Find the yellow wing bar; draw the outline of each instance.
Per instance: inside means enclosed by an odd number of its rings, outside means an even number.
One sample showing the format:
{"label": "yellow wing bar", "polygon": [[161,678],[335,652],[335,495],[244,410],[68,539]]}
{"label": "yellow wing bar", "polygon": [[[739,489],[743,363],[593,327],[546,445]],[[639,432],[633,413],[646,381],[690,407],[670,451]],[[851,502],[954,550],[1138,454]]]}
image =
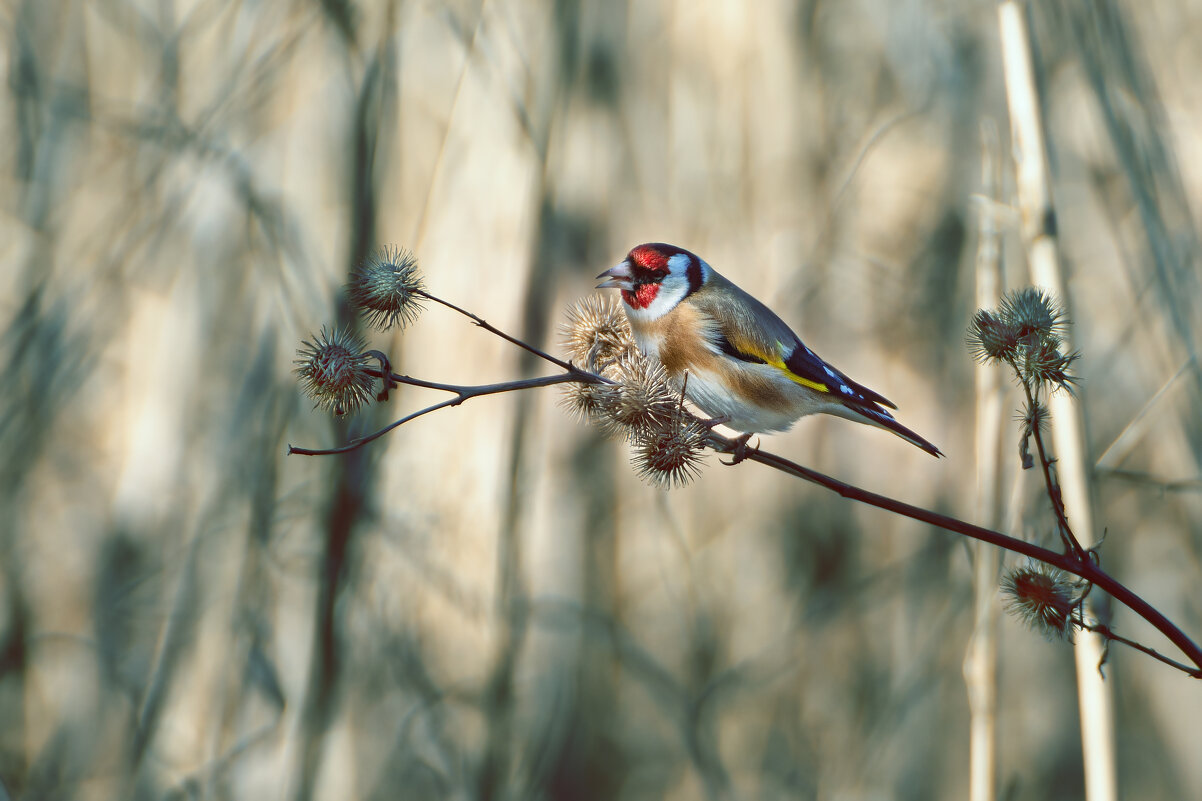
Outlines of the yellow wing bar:
{"label": "yellow wing bar", "polygon": [[829,393],[830,389],[827,385],[797,375],[791,371],[779,357],[772,360],[764,360],[770,365],[780,370],[791,380],[801,385],[821,393]]}

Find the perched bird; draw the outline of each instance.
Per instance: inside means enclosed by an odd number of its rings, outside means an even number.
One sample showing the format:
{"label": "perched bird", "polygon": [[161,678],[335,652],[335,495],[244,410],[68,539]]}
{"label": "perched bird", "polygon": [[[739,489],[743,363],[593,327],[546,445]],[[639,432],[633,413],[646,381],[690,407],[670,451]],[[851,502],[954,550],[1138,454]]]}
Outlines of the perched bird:
{"label": "perched bird", "polygon": [[646,355],[659,359],[676,385],[683,385],[688,399],[718,422],[745,433],[740,442],[740,449],[752,433],[784,431],[805,414],[824,413],[884,428],[933,455],[943,456],[933,444],[898,422],[885,407],[897,407],[881,395],[856,382],[817,356],[773,311],[715,271],[695,254],[671,244],[649,243],[634,247],[621,263],[597,276],[605,279],[597,288],[619,288],[635,341]]}

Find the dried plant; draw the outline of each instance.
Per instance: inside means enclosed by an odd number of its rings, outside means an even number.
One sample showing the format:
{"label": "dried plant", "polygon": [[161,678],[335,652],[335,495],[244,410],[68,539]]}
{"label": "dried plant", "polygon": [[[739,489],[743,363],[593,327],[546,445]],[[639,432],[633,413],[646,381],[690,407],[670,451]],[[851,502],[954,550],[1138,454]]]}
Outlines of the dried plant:
{"label": "dried plant", "polygon": [[405,327],[414,321],[423,309],[421,301],[424,291],[416,260],[410,251],[387,246],[374,254],[354,270],[346,290],[352,304],[362,311],[369,324],[381,330],[386,330],[394,326]]}
{"label": "dried plant", "polygon": [[656,486],[663,488],[679,487],[689,483],[700,474],[702,454],[705,448],[708,429],[679,405],[675,412],[652,428],[644,430],[636,435],[633,462],[638,475]]}
{"label": "dried plant", "polygon": [[[610,435],[620,435],[632,444],[635,473],[657,487],[669,489],[685,485],[700,476],[701,456],[706,449],[737,455],[733,463],[754,462],[832,489],[841,495],[1021,554],[1032,561],[1009,574],[1004,583],[1010,609],[1043,633],[1067,637],[1075,627],[1103,633],[1108,640],[1127,644],[1196,678],[1202,678],[1202,649],[1152,606],[1101,569],[1096,550],[1082,548],[1068,524],[1051,460],[1042,438],[1048,412],[1040,399],[1059,390],[1071,391],[1077,379],[1069,370],[1080,355],[1061,351],[1067,321],[1063,311],[1047,292],[1031,288],[1008,294],[996,310],[979,310],[970,323],[967,339],[968,350],[980,363],[1008,365],[1023,389],[1027,403],[1019,415],[1023,466],[1034,466],[1029,442],[1034,442],[1065,550],[1056,551],[855,487],[760,449],[746,451],[744,438],[724,438],[685,407],[682,388],[670,386],[662,366],[639,352],[618,309],[609,302],[587,299],[568,310],[564,332],[566,348],[584,367],[559,359],[492,326],[478,316],[424,290],[412,255],[386,248],[387,259],[373,259],[356,278],[358,285],[373,286],[404,273],[405,290],[350,293],[365,315],[391,323],[412,321],[418,298],[440,304],[469,318],[477,325],[562,370],[560,374],[488,385],[464,386],[438,383],[392,373],[385,353],[364,350],[356,339],[324,332],[302,348],[298,372],[319,405],[336,411],[356,408],[369,401],[369,381],[380,381],[379,400],[400,384],[443,390],[455,396],[420,410],[340,447],[325,449],[288,448],[294,454],[325,455],[355,450],[415,418],[478,396],[565,384],[564,406]],[[1154,625],[1176,645],[1192,664],[1176,661],[1118,635],[1098,621],[1086,619],[1079,603],[1096,585]],[[367,366],[374,358],[380,369]]]}
{"label": "dried plant", "polygon": [[365,346],[362,340],[347,330],[337,329],[331,331],[324,328],[309,341],[305,341],[298,352],[295,371],[307,395],[315,401],[315,407],[328,410],[337,416],[356,412],[371,401],[374,378],[370,370],[371,357],[365,353]]}
{"label": "dried plant", "polygon": [[1030,561],[1026,565],[1009,570],[1002,583],[1002,590],[1007,610],[1019,618],[1031,628],[1042,633],[1050,639],[1070,639],[1075,626],[1079,624],[1079,615],[1074,617],[1081,600],[1080,583],[1073,580],[1070,575],[1061,570],[1036,561]]}

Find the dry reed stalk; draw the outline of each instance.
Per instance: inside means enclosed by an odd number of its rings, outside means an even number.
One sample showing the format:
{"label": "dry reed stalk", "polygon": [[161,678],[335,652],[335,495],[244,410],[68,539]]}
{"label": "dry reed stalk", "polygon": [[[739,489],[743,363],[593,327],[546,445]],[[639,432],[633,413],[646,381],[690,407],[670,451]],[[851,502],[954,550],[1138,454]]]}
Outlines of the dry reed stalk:
{"label": "dry reed stalk", "polygon": [[[1011,0],[1000,2],[998,9],[1007,101],[1009,107],[1023,239],[1033,282],[1065,302],[1067,295],[1060,262],[1043,124],[1031,52],[1026,5]],[[1099,669],[1105,652],[1105,638],[1093,632],[1081,631],[1076,635],[1075,646],[1087,801],[1115,801],[1118,795],[1112,698]],[[1054,392],[1048,398],[1052,422],[1052,433],[1065,509],[1084,548],[1094,545],[1092,517],[1082,422],[1077,402],[1068,392]]]}
{"label": "dry reed stalk", "polygon": [[[969,801],[992,801],[996,796],[996,719],[997,685],[996,681],[998,617],[997,586],[1000,557],[999,550],[982,542],[971,544],[974,564],[974,628],[965,656],[963,668],[970,706],[970,748]],[[985,525],[996,526],[999,522],[1004,390],[1000,371],[981,365],[976,372],[976,429],[977,483],[976,518]],[[1001,184],[1001,156],[996,126],[988,119],[981,127],[982,149],[982,195],[979,207],[979,238],[975,271],[977,308],[992,308],[998,305],[1001,296],[999,235],[996,217]]]}

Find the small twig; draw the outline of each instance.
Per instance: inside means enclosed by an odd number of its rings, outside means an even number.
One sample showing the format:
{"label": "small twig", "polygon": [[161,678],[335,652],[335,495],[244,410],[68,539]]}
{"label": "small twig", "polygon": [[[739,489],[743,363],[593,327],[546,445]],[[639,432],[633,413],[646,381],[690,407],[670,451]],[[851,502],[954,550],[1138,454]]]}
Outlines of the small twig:
{"label": "small twig", "polygon": [[515,381],[473,386],[458,386],[424,381],[390,373],[391,378],[397,382],[455,393],[456,397],[424,408],[399,419],[372,433],[352,440],[343,446],[329,449],[309,449],[289,445],[288,454],[311,456],[333,455],[354,451],[412,420],[443,408],[459,405],[469,399],[482,396],[542,387],[571,382],[584,383],[601,383],[607,380],[578,369],[569,364],[567,373]]}
{"label": "small twig", "polygon": [[477,315],[445,300],[421,290],[417,290],[415,294],[449,308],[469,318],[478,326],[490,332],[538,357],[569,371],[573,371],[578,369],[569,363],[561,360],[531,345],[496,328]]}
{"label": "small twig", "polygon": [[1167,657],[1151,648],[1117,634],[1107,626],[1100,623],[1088,624],[1078,620],[1078,626],[1098,634],[1107,640],[1121,643],[1139,651],[1161,662],[1184,672],[1198,678],[1198,670],[1187,665]]}

